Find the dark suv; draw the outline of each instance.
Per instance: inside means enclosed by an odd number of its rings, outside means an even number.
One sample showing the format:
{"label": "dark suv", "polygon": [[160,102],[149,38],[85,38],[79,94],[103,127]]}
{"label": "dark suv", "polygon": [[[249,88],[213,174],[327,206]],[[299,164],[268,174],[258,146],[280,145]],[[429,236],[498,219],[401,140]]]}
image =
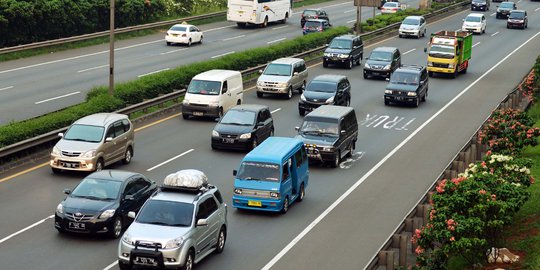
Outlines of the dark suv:
{"label": "dark suv", "polygon": [[308,112],[322,105],[336,105],[349,106],[351,97],[350,91],[351,87],[350,83],[347,77],[342,75],[319,75],[312,80],[307,86],[301,97],[298,105],[299,113],[302,117],[307,110]]}
{"label": "dark suv", "polygon": [[401,54],[398,48],[392,47],[378,47],[373,50],[368,58],[366,58],[366,62],[364,66],[363,75],[366,80],[369,77],[376,76],[378,77],[389,78],[393,71],[398,68],[401,64]]}
{"label": "dark suv", "polygon": [[384,95],[384,101],[385,105],[389,105],[391,103],[399,103],[412,104],[418,108],[420,101],[425,101],[428,93],[428,85],[429,81],[427,71],[424,66],[408,65],[407,66],[403,66],[395,70],[391,76],[390,81],[387,86]]}
{"label": "dark suv", "polygon": [[343,35],[334,38],[328,46],[328,48],[324,51],[323,62],[323,67],[327,67],[329,63],[330,64],[346,64],[349,69],[351,69],[355,63],[360,66],[363,56],[363,44],[362,40],[359,36],[351,35]]}
{"label": "dark suv", "polygon": [[322,8],[319,8],[315,9],[305,9],[301,15],[301,27],[304,27],[306,20],[311,19],[322,19],[326,20],[330,25],[330,21],[328,16],[325,10],[321,9]]}
{"label": "dark suv", "polygon": [[473,11],[477,10],[488,11],[490,7],[490,0],[472,0],[471,5],[471,10]]}
{"label": "dark suv", "polygon": [[509,15],[512,10],[516,10],[517,8],[516,4],[513,2],[502,2],[497,8],[496,17],[497,19],[501,18],[505,19],[508,18]]}

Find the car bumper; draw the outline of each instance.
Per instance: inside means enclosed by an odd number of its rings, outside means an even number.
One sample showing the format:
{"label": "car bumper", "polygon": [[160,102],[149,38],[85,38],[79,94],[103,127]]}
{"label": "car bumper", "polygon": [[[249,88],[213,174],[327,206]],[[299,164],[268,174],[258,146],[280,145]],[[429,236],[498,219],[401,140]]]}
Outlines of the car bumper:
{"label": "car bumper", "polygon": [[418,97],[416,96],[407,96],[389,95],[385,94],[384,96],[384,100],[393,103],[411,104],[415,104],[417,101]]}
{"label": "car bumper", "polygon": [[189,104],[183,104],[182,107],[182,114],[185,115],[191,116],[212,117],[219,117],[219,108],[218,106],[214,107],[206,106],[193,105]]}
{"label": "car bumper", "polygon": [[189,38],[187,37],[180,37],[166,36],[165,38],[166,42],[176,43],[180,43],[187,44],[189,40]]}
{"label": "car bumper", "polygon": [[79,171],[94,171],[95,167],[98,157],[88,158],[72,157],[68,157],[56,155],[51,155],[49,164],[52,168],[64,170]]}
{"label": "car bumper", "polygon": [[331,57],[323,56],[323,61],[324,61],[331,64],[345,64],[350,62],[351,61],[349,57],[345,58]]}
{"label": "car bumper", "polygon": [[288,87],[278,87],[260,86],[258,84],[257,88],[257,92],[259,92],[271,94],[286,94],[288,90]]}
{"label": "car bumper", "polygon": [[506,18],[509,16],[509,13],[498,13],[496,14],[497,16],[495,17],[499,17]]}
{"label": "car bumper", "polygon": [[480,33],[482,32],[481,27],[463,27],[462,30],[463,32],[467,32]]}
{"label": "car bumper", "polygon": [[524,22],[507,22],[507,26],[510,27],[518,27],[523,28],[524,26]]}
{"label": "car bumper", "polygon": [[389,70],[376,70],[368,69],[364,68],[363,73],[369,76],[378,77],[382,77],[389,78],[391,74],[391,71]]}
{"label": "car bumper", "polygon": [[212,137],[211,140],[211,146],[214,148],[221,149],[242,150],[247,150],[251,149],[252,143],[252,138],[248,139],[232,138],[216,137]]}
{"label": "car bumper", "polygon": [[430,72],[443,73],[454,73],[455,71],[456,70],[452,68],[448,68],[432,67],[428,67],[428,69],[426,69]]}
{"label": "car bumper", "polygon": [[99,220],[95,218],[91,220],[82,222],[78,222],[67,218],[65,216],[61,216],[55,213],[55,222],[54,224],[55,228],[66,231],[75,233],[88,234],[94,234],[109,233],[112,228],[113,219],[111,218],[104,220]]}
{"label": "car bumper", "polygon": [[186,256],[188,250],[181,247],[173,249],[160,249],[156,250],[152,248],[148,248],[138,247],[135,250],[135,246],[128,244],[121,240],[118,249],[118,259],[124,263],[132,265],[140,265],[137,262],[137,257],[151,258],[156,261],[156,265],[141,265],[145,267],[150,267],[169,268],[176,269],[184,265]]}
{"label": "car bumper", "polygon": [[471,6],[471,10],[478,10],[485,11],[487,10],[487,6]]}
{"label": "car bumper", "polygon": [[404,30],[400,30],[398,31],[399,35],[404,36],[417,36],[419,35],[419,31]]}
{"label": "car bumper", "polygon": [[[283,208],[283,201],[281,200],[270,199],[254,198],[233,195],[232,202],[233,200],[233,207],[243,209],[263,211],[278,212]],[[253,206],[249,204],[260,204],[260,206]]]}
{"label": "car bumper", "polygon": [[298,105],[298,108],[301,110],[305,110],[303,111],[309,112],[321,106],[322,105],[327,105],[330,103],[317,103],[306,101],[300,101]]}
{"label": "car bumper", "polygon": [[312,161],[326,162],[330,162],[334,161],[337,156],[337,152],[322,151],[318,149],[313,147],[307,146],[306,148],[308,159]]}

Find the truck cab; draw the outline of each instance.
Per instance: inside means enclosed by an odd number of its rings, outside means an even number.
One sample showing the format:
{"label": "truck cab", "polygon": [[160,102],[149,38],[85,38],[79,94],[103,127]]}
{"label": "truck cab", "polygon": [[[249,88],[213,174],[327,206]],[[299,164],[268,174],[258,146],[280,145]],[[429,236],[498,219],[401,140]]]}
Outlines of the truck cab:
{"label": "truck cab", "polygon": [[428,74],[431,78],[436,73],[450,74],[454,79],[460,73],[466,73],[471,56],[472,44],[472,34],[468,32],[456,31],[440,31],[432,34],[429,44],[429,48],[425,48],[424,51],[428,53]]}

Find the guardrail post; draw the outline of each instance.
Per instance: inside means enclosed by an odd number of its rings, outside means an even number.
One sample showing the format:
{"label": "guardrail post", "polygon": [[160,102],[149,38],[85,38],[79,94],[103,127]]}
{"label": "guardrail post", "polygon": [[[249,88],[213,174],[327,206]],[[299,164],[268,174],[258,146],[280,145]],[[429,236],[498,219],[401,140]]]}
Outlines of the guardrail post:
{"label": "guardrail post", "polygon": [[457,174],[463,172],[464,170],[464,162],[462,161],[456,160],[458,161],[453,161],[452,164],[452,169],[456,171],[456,177],[457,175]]}
{"label": "guardrail post", "polygon": [[398,252],[399,260],[399,266],[406,266],[407,262],[407,249],[409,241],[409,236],[405,234],[401,234],[397,236],[399,237],[399,252],[399,254]]}
{"label": "guardrail post", "polygon": [[444,178],[447,179],[452,179],[457,177],[457,172],[454,170],[445,170],[444,174]]}
{"label": "guardrail post", "polygon": [[386,269],[389,270],[394,270],[395,266],[394,260],[394,256],[395,252],[393,251],[380,251],[378,256],[379,258],[379,265],[384,266],[386,266]]}

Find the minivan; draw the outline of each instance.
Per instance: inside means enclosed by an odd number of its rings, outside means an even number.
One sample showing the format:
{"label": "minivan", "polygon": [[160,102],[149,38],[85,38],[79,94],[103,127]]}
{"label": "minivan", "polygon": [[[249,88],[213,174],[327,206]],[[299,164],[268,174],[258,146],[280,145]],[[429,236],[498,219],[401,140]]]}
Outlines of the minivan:
{"label": "minivan", "polygon": [[364,79],[375,77],[390,78],[391,73],[397,68],[401,65],[401,54],[398,48],[392,47],[378,47],[373,49],[369,56],[366,60],[364,67],[363,74]]}
{"label": "minivan", "polygon": [[265,94],[276,94],[284,96],[288,99],[292,98],[293,90],[298,90],[299,94],[305,89],[308,72],[304,60],[300,58],[280,58],[268,64],[264,70],[259,71],[262,75],[258,78],[256,88],[257,86],[257,97],[261,98]]}
{"label": "minivan", "polygon": [[305,116],[301,126],[295,128],[298,132],[296,138],[300,139],[304,142],[307,152],[308,158],[311,160],[329,164],[333,168],[338,167],[343,157],[351,156],[355,148],[358,135],[358,124],[354,109],[352,107],[348,107],[329,105],[322,105]]}
{"label": "minivan", "polygon": [[238,71],[213,69],[199,74],[193,77],[189,85],[182,104],[182,117],[187,120],[190,116],[201,117],[209,117],[220,118],[230,108],[243,102],[243,87],[242,74]]}

